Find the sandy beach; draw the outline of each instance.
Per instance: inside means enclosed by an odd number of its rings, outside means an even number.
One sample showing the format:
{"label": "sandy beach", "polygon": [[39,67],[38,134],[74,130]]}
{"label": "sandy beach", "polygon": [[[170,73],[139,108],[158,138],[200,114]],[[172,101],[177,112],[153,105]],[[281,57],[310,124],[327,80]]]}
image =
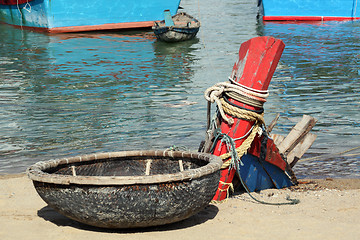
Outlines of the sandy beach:
{"label": "sandy beach", "polygon": [[299,199],[301,203],[294,205],[267,205],[256,202],[246,193],[237,193],[221,204],[211,204],[202,211],[190,218],[180,222],[164,226],[142,229],[120,230],[110,230],[91,227],[74,221],[56,212],[51,208],[38,196],[31,182],[25,174],[0,176],[0,239],[4,240],[27,239],[43,240],[48,239],[56,240],[85,239],[107,240],[116,239],[129,240],[142,239],[292,239],[360,239],[360,179],[341,179],[301,180],[301,184],[292,188],[279,190],[275,189],[265,190],[252,195],[262,201],[275,203],[286,202],[287,195],[293,199]]}

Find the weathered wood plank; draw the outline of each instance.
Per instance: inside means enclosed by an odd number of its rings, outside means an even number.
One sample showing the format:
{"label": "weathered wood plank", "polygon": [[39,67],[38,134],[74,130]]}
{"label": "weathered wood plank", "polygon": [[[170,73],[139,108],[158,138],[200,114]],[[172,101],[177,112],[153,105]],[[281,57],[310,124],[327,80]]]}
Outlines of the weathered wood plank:
{"label": "weathered wood plank", "polygon": [[278,112],[276,116],[269,125],[266,130],[267,134],[270,134],[272,130],[276,124],[280,116],[280,112],[279,114]]}
{"label": "weathered wood plank", "polygon": [[314,118],[308,115],[303,115],[303,116],[302,120],[295,125],[290,132],[285,138],[278,146],[280,153],[284,153],[286,155],[293,150],[296,146],[309,132],[317,122],[317,119]]}
{"label": "weathered wood plank", "polygon": [[287,157],[287,161],[290,166],[293,167],[296,163],[305,153],[311,146],[314,142],[317,137],[317,135],[310,133],[308,133],[295,147],[293,150],[288,153]]}
{"label": "weathered wood plank", "polygon": [[[275,145],[278,146],[282,143],[281,142],[286,138],[284,136],[277,134],[271,134],[270,136],[273,140]],[[280,153],[282,153],[281,151]]]}

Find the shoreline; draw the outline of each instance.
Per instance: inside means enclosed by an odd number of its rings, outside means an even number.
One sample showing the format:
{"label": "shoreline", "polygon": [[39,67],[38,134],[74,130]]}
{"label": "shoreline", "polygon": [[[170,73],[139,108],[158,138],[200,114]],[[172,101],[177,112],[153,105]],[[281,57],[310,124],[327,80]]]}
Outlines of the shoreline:
{"label": "shoreline", "polygon": [[183,221],[167,225],[140,229],[109,230],[92,227],[72,220],[58,213],[48,206],[39,196],[25,173],[18,174],[0,175],[0,240],[21,239],[62,239],[95,239],[99,240],[126,239],[133,240],[142,238],[143,239],[215,239],[219,238],[234,239],[278,239],[282,238],[293,239],[357,239],[360,234],[359,224],[360,200],[360,179],[301,179],[299,185],[285,189],[269,189],[251,194],[256,198],[265,202],[279,203],[284,202],[287,196],[293,199],[299,199],[300,203],[293,205],[284,205],[280,206],[261,204],[255,201],[246,193],[238,192],[222,203],[210,204],[203,210],[197,214]]}

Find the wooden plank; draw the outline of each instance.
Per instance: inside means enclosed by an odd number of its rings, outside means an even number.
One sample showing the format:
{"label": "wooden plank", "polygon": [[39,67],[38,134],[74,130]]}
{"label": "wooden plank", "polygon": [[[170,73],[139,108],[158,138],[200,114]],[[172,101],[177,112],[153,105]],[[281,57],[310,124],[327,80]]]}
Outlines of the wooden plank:
{"label": "wooden plank", "polygon": [[317,136],[317,135],[310,133],[308,133],[294,148],[294,149],[287,154],[287,161],[291,168],[292,167],[296,164],[296,163],[311,146],[315,140]]}
{"label": "wooden plank", "polygon": [[[273,140],[275,145],[278,146],[282,143],[281,142],[286,138],[284,136],[277,134],[271,134],[270,136]],[[282,153],[281,151],[280,153]]]}
{"label": "wooden plank", "polygon": [[313,127],[316,123],[317,121],[318,120],[308,115],[303,115],[303,116],[302,120],[295,125],[290,132],[286,137],[278,146],[280,153],[284,153],[286,155],[294,149],[295,147]]}
{"label": "wooden plank", "polygon": [[266,130],[267,134],[271,134],[270,133],[276,124],[280,116],[280,112],[279,114],[278,112],[276,116],[269,125]]}

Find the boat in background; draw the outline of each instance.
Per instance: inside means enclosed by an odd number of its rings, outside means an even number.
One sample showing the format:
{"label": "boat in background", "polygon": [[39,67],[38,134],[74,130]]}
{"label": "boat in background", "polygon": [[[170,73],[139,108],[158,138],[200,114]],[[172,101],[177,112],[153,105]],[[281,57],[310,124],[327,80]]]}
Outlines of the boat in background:
{"label": "boat in background", "polygon": [[258,0],[259,11],[261,16],[264,21],[329,21],[333,20],[337,21],[352,20],[356,20],[360,19],[360,13],[357,17],[357,0],[334,0],[330,1],[318,0],[291,0],[293,1],[285,0]]}
{"label": "boat in background", "polygon": [[196,19],[185,12],[181,12],[173,16],[172,17],[169,10],[164,10],[164,20],[158,22],[158,21],[154,22],[153,30],[158,40],[169,42],[176,42],[189,40],[195,37],[199,30],[200,26],[200,22]]}
{"label": "boat in background", "polygon": [[158,21],[163,19],[163,11],[169,9],[173,14],[177,13],[179,6],[181,0],[124,0],[120,1],[102,0],[78,0],[74,1],[64,0],[0,0],[0,22],[26,29],[51,33],[74,32],[120,29],[139,28],[148,28],[152,27],[154,21]]}

